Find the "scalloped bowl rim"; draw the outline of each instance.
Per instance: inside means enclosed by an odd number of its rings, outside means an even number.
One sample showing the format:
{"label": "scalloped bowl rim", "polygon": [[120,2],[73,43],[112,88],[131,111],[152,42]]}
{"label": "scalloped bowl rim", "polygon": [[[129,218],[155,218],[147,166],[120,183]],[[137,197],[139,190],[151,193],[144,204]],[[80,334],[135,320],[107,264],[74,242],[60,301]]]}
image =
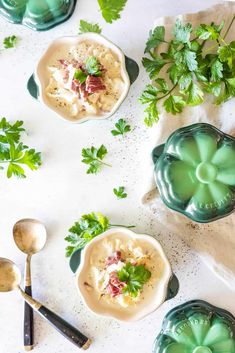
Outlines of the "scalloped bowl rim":
{"label": "scalloped bowl rim", "polygon": [[193,217],[188,211],[182,210],[178,207],[173,205],[173,203],[169,202],[165,196],[163,190],[162,192],[162,187],[159,187],[157,173],[158,175],[158,162],[162,156],[168,154],[174,156],[172,153],[167,152],[168,146],[172,143],[172,139],[178,134],[179,135],[185,132],[185,130],[190,130],[190,128],[201,129],[203,125],[204,127],[216,132],[219,134],[222,140],[227,139],[231,139],[235,141],[235,137],[234,136],[224,132],[218,128],[211,124],[202,122],[198,122],[175,129],[169,136],[165,142],[165,143],[155,146],[153,150],[158,147],[164,145],[163,151],[159,157],[156,162],[153,162],[154,168],[153,167],[154,173],[154,177],[155,183],[161,197],[162,202],[170,209],[177,212],[182,215],[195,222],[205,224],[214,222],[221,219],[225,218],[233,213],[235,209],[235,204],[232,210],[224,215],[218,214],[216,217],[203,219],[203,220],[197,217]]}
{"label": "scalloped bowl rim", "polygon": [[[153,312],[159,307],[163,304],[167,297],[168,285],[173,274],[171,266],[169,261],[159,241],[152,236],[145,234],[138,234],[131,230],[126,228],[116,227],[106,231],[100,235],[99,235],[90,241],[81,252],[81,261],[75,277],[75,284],[85,306],[92,312],[100,316],[113,318],[119,321],[130,322],[134,322],[142,319]],[[93,306],[89,305],[89,304],[86,298],[86,293],[83,285],[81,282],[81,278],[87,267],[89,258],[88,259],[87,253],[98,241],[116,233],[123,234],[131,238],[136,239],[143,239],[152,244],[158,251],[164,263],[165,268],[164,271],[164,275],[160,280],[158,289],[155,292],[156,295],[153,295],[153,300],[148,304],[147,309],[145,307],[138,311],[134,314],[124,318],[120,315],[113,313],[111,309],[110,311],[100,308],[99,310],[98,305],[95,309],[95,303]],[[159,293],[161,290],[161,295],[159,298]]]}
{"label": "scalloped bowl rim", "polygon": [[[102,120],[106,119],[110,117],[115,113],[126,97],[128,93],[130,86],[130,79],[126,69],[125,56],[122,50],[112,42],[102,35],[96,33],[88,32],[89,33],[79,34],[75,36],[66,36],[60,37],[51,42],[44,53],[41,57],[37,65],[34,73],[35,81],[38,86],[39,92],[39,99],[49,108],[55,112],[63,119],[70,122],[74,124],[78,124],[90,120]],[[47,86],[46,81],[48,81],[43,72],[46,70],[47,64],[46,66],[47,59],[53,52],[54,48],[60,45],[61,43],[66,44],[66,42],[72,45],[77,44],[86,39],[95,41],[111,49],[118,57],[121,63],[121,75],[124,81],[125,86],[121,95],[119,99],[110,112],[104,115],[90,115],[84,117],[77,120],[73,120],[68,117],[64,114],[52,104],[49,104],[48,99],[46,95],[45,90]],[[49,79],[49,73],[48,76]]]}

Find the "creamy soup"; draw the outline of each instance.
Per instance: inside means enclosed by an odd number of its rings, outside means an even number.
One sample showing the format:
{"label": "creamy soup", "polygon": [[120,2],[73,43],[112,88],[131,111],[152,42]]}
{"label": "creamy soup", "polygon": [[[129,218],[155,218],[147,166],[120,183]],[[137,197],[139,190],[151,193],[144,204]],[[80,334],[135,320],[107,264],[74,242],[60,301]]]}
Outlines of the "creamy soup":
{"label": "creamy soup", "polygon": [[[53,53],[48,63],[49,83],[46,89],[46,95],[51,104],[64,115],[73,120],[78,120],[87,116],[105,115],[113,110],[115,106],[118,102],[126,85],[122,72],[122,65],[116,53],[107,47],[92,40],[84,40],[76,45],[61,44]],[[89,70],[87,63],[90,60],[95,61],[100,69],[98,73]]]}
{"label": "creamy soup", "polygon": [[[159,288],[160,296],[162,296],[162,279],[170,269],[166,269],[166,264],[161,252],[149,241],[142,238],[133,238],[124,234],[116,233],[103,238],[96,242],[94,246],[89,249],[86,255],[87,261],[79,280],[82,286],[82,292],[88,302],[93,308],[98,306],[108,310],[117,311],[133,312],[141,306],[148,305]],[[137,275],[138,279],[147,274],[146,281],[141,285],[139,290],[133,294],[128,291],[128,281],[123,280],[123,272],[128,266],[133,271],[141,271],[141,276]]]}

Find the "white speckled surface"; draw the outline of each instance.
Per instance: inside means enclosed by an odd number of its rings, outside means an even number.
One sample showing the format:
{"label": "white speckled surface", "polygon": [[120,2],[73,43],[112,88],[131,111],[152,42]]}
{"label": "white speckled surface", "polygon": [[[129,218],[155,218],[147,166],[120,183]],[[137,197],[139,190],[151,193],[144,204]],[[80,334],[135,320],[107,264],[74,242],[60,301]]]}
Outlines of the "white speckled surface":
{"label": "white speckled surface", "polygon": [[[19,218],[30,217],[38,218],[46,224],[48,231],[48,241],[44,250],[33,258],[33,295],[95,340],[89,352],[101,353],[120,352],[150,353],[154,339],[160,328],[162,318],[170,308],[189,299],[201,298],[230,310],[235,314],[234,293],[218,280],[180,240],[166,231],[140,202],[142,191],[142,176],[145,171],[145,161],[141,153],[151,133],[143,124],[142,109],[137,102],[137,98],[147,78],[142,68],[138,81],[132,86],[129,96],[117,114],[110,119],[102,122],[90,122],[75,126],[59,119],[51,112],[29,96],[26,89],[26,81],[31,74],[38,59],[50,41],[59,36],[78,33],[80,19],[99,21],[103,28],[103,34],[120,46],[130,56],[140,62],[147,34],[156,17],[194,11],[210,6],[217,1],[211,0],[172,0],[167,3],[163,0],[138,0],[138,10],[136,0],[129,0],[121,20],[111,25],[105,24],[101,17],[95,0],[79,0],[74,14],[69,21],[47,32],[35,33],[25,28],[7,23],[0,18],[0,40],[9,35],[15,34],[22,39],[16,49],[5,51],[0,54],[1,115],[13,120],[23,119],[29,135],[25,137],[25,143],[42,151],[44,164],[37,172],[29,173],[25,180],[6,179],[2,175],[0,186],[0,255],[14,260],[23,270],[24,256],[14,245],[12,234],[12,226]],[[113,222],[133,224],[137,225],[136,231],[151,234],[161,241],[181,283],[180,292],[176,298],[164,304],[159,310],[140,322],[133,324],[121,324],[112,320],[100,318],[88,312],[81,302],[74,285],[74,279],[64,255],[64,237],[71,224],[82,214],[93,210],[107,214]],[[0,353],[15,353],[22,352],[22,300],[16,293],[0,294]],[[77,348],[63,338],[39,317],[35,314],[35,353],[57,353],[76,352]],[[82,147],[92,145],[105,144],[109,151],[107,161],[112,163],[113,168],[105,168],[98,176],[86,175],[86,166],[80,163]],[[134,128],[133,133],[128,134],[125,139],[113,137],[110,133],[115,121],[122,117],[126,118]],[[125,200],[116,200],[111,189],[122,184],[126,186],[129,197]]]}

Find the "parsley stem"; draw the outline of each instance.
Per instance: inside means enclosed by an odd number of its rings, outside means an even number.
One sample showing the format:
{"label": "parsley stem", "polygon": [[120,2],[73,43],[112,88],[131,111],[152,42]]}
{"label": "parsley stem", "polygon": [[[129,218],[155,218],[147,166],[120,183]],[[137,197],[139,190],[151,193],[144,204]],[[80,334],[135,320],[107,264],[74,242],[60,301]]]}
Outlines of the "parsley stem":
{"label": "parsley stem", "polygon": [[166,97],[167,96],[176,88],[177,84],[177,82],[167,93],[162,96],[158,98],[158,101]]}
{"label": "parsley stem", "polygon": [[233,23],[235,19],[235,14],[234,14],[232,19],[225,33],[223,38],[225,39]]}
{"label": "parsley stem", "polygon": [[113,166],[109,164],[104,162],[101,160],[96,158],[95,160],[96,160],[102,164],[107,166],[111,167]]}
{"label": "parsley stem", "polygon": [[[231,28],[235,19],[235,15],[234,15],[225,33],[223,37],[219,36],[220,40],[226,45],[227,45],[227,42],[226,44],[225,39]],[[214,45],[210,47],[204,51],[204,54],[213,49],[217,47],[218,44]]]}
{"label": "parsley stem", "polygon": [[136,227],[135,225],[128,226],[116,224],[111,224],[108,226],[113,227],[121,227],[128,228],[128,229]]}

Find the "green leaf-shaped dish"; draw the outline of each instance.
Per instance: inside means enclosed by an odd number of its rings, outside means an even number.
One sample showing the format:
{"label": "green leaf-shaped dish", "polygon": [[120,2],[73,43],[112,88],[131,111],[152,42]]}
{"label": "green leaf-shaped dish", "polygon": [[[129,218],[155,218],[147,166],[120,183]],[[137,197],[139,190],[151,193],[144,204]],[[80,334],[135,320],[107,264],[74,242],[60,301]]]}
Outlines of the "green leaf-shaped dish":
{"label": "green leaf-shaped dish", "polygon": [[235,138],[224,133],[211,125],[203,123],[198,123],[177,130],[170,136],[165,145],[162,145],[155,148],[152,155],[155,166],[155,179],[162,199],[166,205],[170,208],[180,212],[197,222],[209,222],[226,216],[233,212],[235,207]]}
{"label": "green leaf-shaped dish", "polygon": [[193,300],[177,307],[170,311],[166,316],[164,320],[162,329],[160,333],[157,337],[154,344],[153,353],[235,353],[235,317],[228,312],[220,308],[218,308],[202,300]]}
{"label": "green leaf-shaped dish", "polygon": [[34,30],[40,31],[43,30],[47,30],[67,20],[72,14],[75,8],[76,0],[0,0],[0,15],[6,19],[11,22],[16,23],[22,24]]}

